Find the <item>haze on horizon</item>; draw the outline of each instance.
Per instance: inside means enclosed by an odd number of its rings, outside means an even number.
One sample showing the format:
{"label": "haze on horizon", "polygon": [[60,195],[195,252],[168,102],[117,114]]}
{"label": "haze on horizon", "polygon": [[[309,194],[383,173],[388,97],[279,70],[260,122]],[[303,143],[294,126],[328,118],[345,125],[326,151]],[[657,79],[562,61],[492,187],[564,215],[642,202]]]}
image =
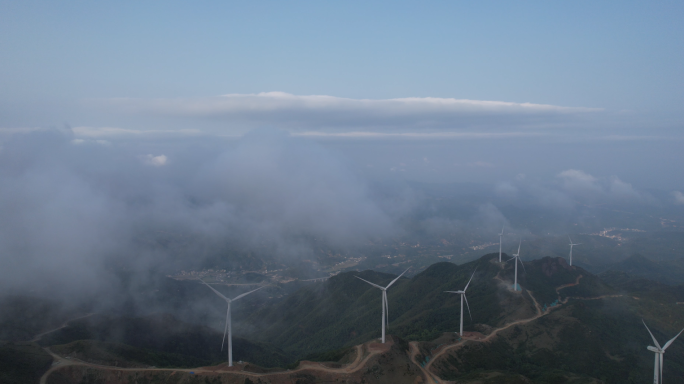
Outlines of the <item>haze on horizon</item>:
{"label": "haze on horizon", "polygon": [[[113,278],[109,273],[113,260],[141,273],[165,264],[175,268],[227,243],[242,250],[263,249],[288,260],[312,253],[311,237],[332,247],[351,247],[373,239],[404,235],[411,231],[410,219],[435,233],[473,224],[494,234],[507,224],[523,235],[535,232],[500,211],[501,205],[534,206],[569,219],[553,230],[564,234],[582,206],[609,204],[681,215],[684,208],[684,174],[681,145],[684,138],[683,5],[678,2],[587,2],[557,3],[399,4],[392,2],[203,4],[112,2],[59,4],[35,1],[0,3],[0,289],[32,288],[38,279],[44,287],[63,286],[71,293],[92,285],[104,288]],[[447,217],[433,210],[420,185],[435,184],[461,192],[475,208],[468,215]],[[192,244],[173,255],[142,245],[151,233],[178,232],[194,238]]]}

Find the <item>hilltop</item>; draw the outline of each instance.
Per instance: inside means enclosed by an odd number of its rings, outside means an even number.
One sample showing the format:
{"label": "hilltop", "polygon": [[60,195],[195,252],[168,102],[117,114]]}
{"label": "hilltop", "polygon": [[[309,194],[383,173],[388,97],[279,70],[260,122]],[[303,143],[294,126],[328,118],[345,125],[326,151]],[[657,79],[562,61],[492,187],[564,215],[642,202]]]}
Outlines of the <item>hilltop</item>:
{"label": "hilltop", "polygon": [[[393,382],[445,382],[456,379],[459,383],[626,383],[647,381],[652,371],[652,354],[644,349],[651,341],[640,321],[643,317],[660,340],[667,340],[684,326],[684,306],[675,304],[683,289],[622,276],[596,276],[579,267],[568,265],[563,258],[548,257],[523,263],[518,278],[522,291],[512,291],[513,262],[498,263],[498,254],[490,254],[460,266],[446,262],[436,263],[411,278],[401,278],[388,291],[390,319],[388,345],[377,344],[380,331],[380,291],[353,276],[358,276],[383,286],[397,276],[371,271],[342,273],[323,282],[305,285],[271,306],[260,306],[244,320],[235,333],[247,339],[234,338],[235,360],[250,361],[230,369],[225,366],[225,355],[219,349],[222,333],[206,327],[186,323],[166,314],[136,318],[96,315],[78,320],[40,340],[41,345],[48,345],[60,368],[53,368],[49,382],[68,383],[89,380],[117,383],[139,382],[160,383],[173,379],[180,383],[259,383],[342,381],[374,383]],[[457,335],[460,301],[457,296],[442,291],[462,289],[475,270],[474,278],[467,292],[473,319],[466,315],[465,334]],[[679,341],[667,350],[665,370],[667,378],[684,375],[684,349]]]}

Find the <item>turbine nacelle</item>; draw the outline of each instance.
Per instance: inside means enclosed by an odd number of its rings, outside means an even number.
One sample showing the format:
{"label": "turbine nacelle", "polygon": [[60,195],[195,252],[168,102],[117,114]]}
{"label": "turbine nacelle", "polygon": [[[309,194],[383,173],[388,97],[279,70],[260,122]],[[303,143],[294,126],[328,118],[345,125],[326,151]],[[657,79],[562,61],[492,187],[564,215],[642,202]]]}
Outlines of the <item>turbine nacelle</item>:
{"label": "turbine nacelle", "polygon": [[662,350],[652,346],[648,346],[647,348],[648,350],[656,353],[660,353],[662,354],[665,352],[663,351]]}

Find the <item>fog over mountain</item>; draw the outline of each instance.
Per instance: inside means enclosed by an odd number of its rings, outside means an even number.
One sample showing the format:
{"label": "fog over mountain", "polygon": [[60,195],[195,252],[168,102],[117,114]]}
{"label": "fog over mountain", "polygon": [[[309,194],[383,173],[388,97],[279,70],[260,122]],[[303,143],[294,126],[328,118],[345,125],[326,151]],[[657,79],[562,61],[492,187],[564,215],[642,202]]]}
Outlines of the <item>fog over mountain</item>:
{"label": "fog over mountain", "polygon": [[[135,270],[162,267],[175,256],[149,248],[142,239],[166,233],[180,234],[192,240],[184,246],[181,258],[200,259],[211,244],[226,243],[243,250],[265,247],[283,259],[303,257],[312,251],[305,238],[314,237],[335,246],[352,245],[369,238],[390,234],[395,228],[387,212],[372,200],[364,182],[351,172],[340,157],[307,140],[293,138],[281,132],[269,130],[252,132],[238,141],[217,144],[207,141],[163,147],[171,152],[138,152],[141,148],[134,145],[76,140],[69,129],[15,135],[3,145],[0,162],[3,182],[0,188],[2,285],[4,289],[16,287],[75,291],[108,288],[107,264],[113,260]],[[151,151],[156,149],[153,143],[144,149]]]}
{"label": "fog over mountain", "polygon": [[[71,297],[92,296],[117,289],[117,271],[123,270],[145,279],[150,270],[171,274],[186,268],[200,268],[204,261],[218,257],[239,258],[253,253],[288,265],[312,257],[315,248],[357,250],[369,241],[405,237],[420,240],[421,236],[481,236],[493,240],[502,226],[524,238],[571,233],[575,224],[601,226],[594,209],[606,205],[639,211],[681,213],[677,192],[652,192],[635,187],[617,175],[595,176],[583,170],[557,166],[558,172],[550,177],[519,172],[494,182],[475,184],[415,183],[392,174],[430,172],[434,152],[416,164],[401,163],[381,175],[359,165],[360,156],[393,157],[391,142],[313,140],[276,129],[255,129],[238,138],[223,138],[215,136],[108,139],[81,138],[77,129],[66,127],[34,130],[6,135],[0,154],[0,253],[1,289],[57,293]],[[544,232],[517,215],[526,211],[552,215],[543,222]],[[487,169],[496,166],[475,160],[462,168]],[[462,141],[434,144],[445,147],[462,147]],[[444,199],[454,199],[452,203],[440,203]]]}

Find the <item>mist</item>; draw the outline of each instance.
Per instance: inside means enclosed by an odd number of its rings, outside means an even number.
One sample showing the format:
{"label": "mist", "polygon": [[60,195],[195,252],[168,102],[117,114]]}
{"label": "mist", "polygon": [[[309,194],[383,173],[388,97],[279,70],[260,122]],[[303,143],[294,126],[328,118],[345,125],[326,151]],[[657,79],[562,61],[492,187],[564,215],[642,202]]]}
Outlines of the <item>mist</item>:
{"label": "mist", "polygon": [[[392,176],[412,166],[404,163],[384,174],[373,173],[373,166],[360,167],[361,157],[344,142],[317,141],[274,129],[256,129],[239,138],[200,137],[184,139],[113,140],[77,139],[71,127],[12,134],[4,142],[0,157],[0,171],[3,181],[0,191],[0,281],[1,289],[58,293],[71,297],[102,293],[118,285],[117,271],[124,270],[145,279],[150,271],[173,274],[181,270],[211,267],[219,259],[238,261],[227,267],[243,268],[240,259],[256,254],[260,264],[251,266],[257,269],[312,259],[316,247],[357,250],[367,241],[400,237],[474,236],[493,239],[502,226],[518,236],[563,235],[579,223],[597,231],[604,225],[591,207],[610,206],[641,210],[679,212],[682,207],[675,192],[654,193],[636,188],[616,175],[596,176],[583,170],[559,167],[554,175],[516,173],[496,182],[466,183],[418,183]],[[553,218],[553,225],[544,224],[544,232],[522,216],[521,212],[541,212]],[[355,151],[370,145],[376,159],[395,156],[383,143],[358,143]],[[419,164],[427,171],[435,164],[426,156]],[[488,163],[472,161],[474,169],[489,169]]]}
{"label": "mist", "polygon": [[257,130],[238,140],[136,145],[75,139],[69,128],[14,135],[5,142],[0,157],[0,171],[3,181],[0,191],[0,283],[2,290],[14,289],[43,291],[73,296],[101,294],[113,288],[115,267],[141,274],[151,269],[173,272],[181,268],[202,266],[203,258],[214,257],[228,246],[235,254],[255,252],[279,262],[311,256],[311,239],[333,246],[353,245],[374,237],[390,235],[395,229],[389,215],[371,199],[366,184],[347,167],[343,158],[308,140],[295,138],[276,130]]}

